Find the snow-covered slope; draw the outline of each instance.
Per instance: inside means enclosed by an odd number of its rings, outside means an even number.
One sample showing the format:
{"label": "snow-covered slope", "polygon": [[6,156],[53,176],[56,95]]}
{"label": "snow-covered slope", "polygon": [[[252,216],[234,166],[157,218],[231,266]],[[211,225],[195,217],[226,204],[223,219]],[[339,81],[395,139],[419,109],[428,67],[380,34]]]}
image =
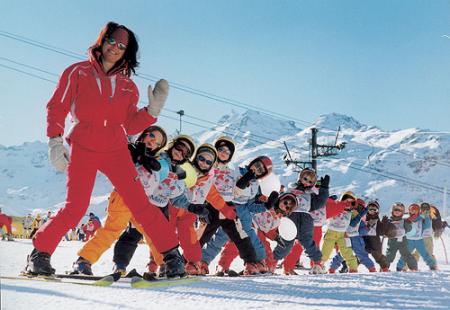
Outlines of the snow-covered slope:
{"label": "snow-covered slope", "polygon": [[[420,272],[369,273],[360,265],[358,274],[344,274],[308,275],[306,271],[299,271],[299,276],[284,276],[280,275],[236,278],[203,277],[202,281],[187,285],[160,287],[146,290],[132,289],[128,283],[116,283],[109,287],[97,287],[55,283],[9,280],[0,280],[1,309],[31,309],[35,310],[72,309],[80,310],[85,309],[181,309],[185,310],[226,309],[357,309],[448,309],[450,304],[450,266],[445,264],[445,254],[441,243],[438,239],[435,245],[435,254],[440,268],[438,272],[430,272],[421,259],[419,263]],[[2,255],[0,262],[0,276],[16,276],[25,262],[26,256],[32,249],[31,240],[19,240],[15,242],[0,242],[0,251]],[[52,264],[58,272],[71,269],[73,261],[78,257],[77,252],[82,245],[79,241],[61,242],[52,258]],[[143,272],[148,261],[148,249],[146,245],[140,244],[129,267]],[[93,267],[93,273],[100,275],[109,273],[112,265],[113,250],[109,249]],[[231,267],[238,271],[242,268],[242,261],[238,258],[233,263]],[[214,271],[217,260],[210,265],[210,270]],[[448,230],[444,238],[448,243],[449,237]]]}
{"label": "snow-covered slope", "polygon": [[[440,135],[426,134],[424,130],[415,128],[386,132],[376,127],[362,124],[350,116],[333,113],[321,116],[308,128],[298,128],[294,122],[270,117],[252,110],[241,114],[234,112],[221,118],[217,127],[193,135],[198,142],[212,142],[224,133],[234,138],[238,143],[237,153],[233,163],[242,164],[259,155],[268,155],[273,159],[275,172],[280,176],[284,184],[295,180],[297,174],[293,166],[286,166],[282,158],[287,154],[282,141],[286,142],[294,159],[309,161],[309,140],[311,136],[311,126],[319,129],[318,144],[334,144],[337,127],[342,129],[337,143],[346,142],[346,147],[336,156],[318,159],[318,170],[320,175],[331,174],[331,191],[338,194],[344,190],[350,189],[367,198],[378,198],[385,212],[394,201],[402,201],[406,203],[425,200],[441,206],[443,202],[443,187],[450,184],[450,135]],[[65,198],[65,186],[66,178],[64,174],[55,172],[48,162],[47,145],[39,142],[26,143],[19,146],[7,147],[0,146],[0,203],[6,213],[14,215],[24,215],[35,210],[47,211],[57,209]],[[111,190],[111,186],[104,176],[99,173],[91,202],[91,209],[100,215],[104,214],[108,194]]]}

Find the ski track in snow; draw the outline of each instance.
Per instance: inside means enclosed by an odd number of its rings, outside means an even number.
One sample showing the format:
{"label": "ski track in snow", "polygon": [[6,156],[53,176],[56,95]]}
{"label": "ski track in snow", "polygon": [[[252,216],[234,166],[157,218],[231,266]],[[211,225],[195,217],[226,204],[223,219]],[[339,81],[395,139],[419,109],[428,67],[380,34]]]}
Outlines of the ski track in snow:
{"label": "ski track in snow", "polygon": [[[420,261],[419,266],[423,272],[411,273],[367,273],[364,267],[359,266],[360,274],[307,275],[305,270],[300,276],[271,276],[228,278],[206,277],[201,281],[192,284],[145,289],[132,289],[128,283],[116,283],[109,287],[96,287],[33,281],[1,280],[1,309],[65,309],[186,309],[356,309],[450,309],[450,266],[444,264],[444,255],[440,241],[435,243],[435,252],[442,271],[436,272],[424,271],[428,268]],[[18,240],[14,242],[0,242],[1,257],[0,274],[4,276],[16,276],[24,266],[27,254],[32,250],[31,240]],[[52,264],[59,274],[69,270],[82,244],[75,242],[61,242],[52,258]],[[93,267],[94,273],[99,275],[110,273],[113,251],[109,249]],[[143,272],[148,258],[148,251],[146,245],[140,244],[130,266]],[[236,271],[242,269],[242,261],[236,260],[232,266]],[[210,265],[211,270],[215,270],[215,263]]]}

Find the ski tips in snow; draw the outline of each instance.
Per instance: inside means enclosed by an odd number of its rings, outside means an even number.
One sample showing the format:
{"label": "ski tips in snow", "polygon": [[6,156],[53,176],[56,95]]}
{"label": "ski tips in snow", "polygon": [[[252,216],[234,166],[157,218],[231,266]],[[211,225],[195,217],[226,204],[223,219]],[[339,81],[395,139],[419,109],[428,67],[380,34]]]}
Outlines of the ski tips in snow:
{"label": "ski tips in snow", "polygon": [[152,281],[147,281],[140,277],[133,277],[131,281],[131,287],[133,288],[142,289],[160,287],[176,285],[189,284],[201,281],[202,279],[203,278],[197,277],[188,277],[172,279],[164,279]]}

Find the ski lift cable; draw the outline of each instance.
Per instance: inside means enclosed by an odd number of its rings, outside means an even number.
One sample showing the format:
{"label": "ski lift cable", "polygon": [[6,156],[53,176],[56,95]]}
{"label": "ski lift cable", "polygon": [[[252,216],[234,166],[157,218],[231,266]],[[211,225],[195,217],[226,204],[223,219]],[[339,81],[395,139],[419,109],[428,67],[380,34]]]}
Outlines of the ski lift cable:
{"label": "ski lift cable", "polygon": [[[38,75],[23,71],[6,65],[0,64],[2,67],[19,72],[23,74],[53,83],[53,84],[57,84],[57,82],[43,77]],[[32,66],[21,63],[8,59],[4,57],[0,57],[1,59],[35,70],[54,76],[58,76],[57,74]],[[265,143],[269,141],[275,141],[281,144],[282,142],[277,140],[273,140],[266,137],[261,136],[253,134],[245,133],[237,129],[238,132],[261,138],[266,139],[266,142],[254,139],[249,138],[249,140],[258,143]],[[191,118],[201,121],[210,123],[211,124],[220,126],[221,124],[202,119],[191,115],[185,115]],[[418,158],[422,160],[432,161],[445,166],[449,166],[445,163],[441,162],[424,158]],[[169,111],[173,113],[177,113],[177,111],[172,110],[165,108],[164,109]],[[190,122],[184,121],[187,123],[195,126],[199,124],[197,124]],[[309,149],[299,148],[301,150],[309,152]],[[202,128],[206,128],[211,129],[210,127],[200,126]],[[407,152],[405,155],[409,155]],[[393,150],[396,151],[398,150]],[[400,152],[403,153],[405,152]]]}
{"label": "ski lift cable", "polygon": [[[359,171],[375,175],[379,175],[383,177],[400,181],[417,187],[424,188],[442,193],[445,192],[439,187],[427,185],[423,183],[416,181],[415,180],[416,184],[407,180],[409,179],[398,175],[390,173],[386,173],[385,171],[370,171],[366,169],[366,167],[360,165],[360,168],[356,167],[359,165],[350,162],[349,165],[342,163],[333,161],[340,165],[344,165],[352,169],[355,169]],[[0,64],[0,66],[17,72],[31,76],[31,77],[40,79],[55,84],[58,82],[50,80],[37,75],[14,68],[6,65]],[[193,122],[185,121],[188,124],[207,129],[228,134],[233,134],[227,132],[201,125]],[[179,120],[177,118],[162,114],[160,116],[177,121]],[[320,160],[331,161],[331,159],[326,159],[324,158]],[[249,140],[260,143],[262,142],[250,139]],[[339,159],[338,157],[334,159]]]}
{"label": "ski lift cable", "polygon": [[[25,43],[70,57],[81,60],[85,59],[85,55],[73,52],[57,47],[38,41],[6,31],[0,30],[0,35]],[[181,86],[172,86],[174,88],[197,95],[201,96],[227,104],[231,104],[238,107],[245,109],[245,108],[254,110],[255,106],[247,104],[231,99],[203,91],[194,89],[194,88],[177,83],[171,82],[172,84]],[[288,116],[275,112],[257,107],[259,112],[263,114],[278,118],[281,116],[286,120],[294,121],[295,120],[308,125],[312,125],[314,123]],[[406,152],[389,147],[386,149],[390,149],[405,155],[414,157],[421,160],[427,161],[431,161],[445,165],[447,164],[436,160],[427,158],[422,158],[413,153]],[[144,76],[152,76],[144,73],[136,75],[144,79],[149,79]],[[327,129],[334,132],[338,132],[338,130],[321,126],[322,129]],[[435,134],[447,134],[447,132],[428,132]],[[2,57],[4,60],[13,61],[7,58]],[[150,79],[152,81],[156,81],[156,77]],[[271,111],[269,112],[261,112],[260,110]],[[194,90],[196,91],[189,91]]]}
{"label": "ski lift cable", "polygon": [[[375,175],[379,175],[387,178],[400,181],[417,187],[424,188],[442,193],[444,193],[444,188],[431,184],[422,182],[409,178],[393,173],[389,172],[379,169],[372,169],[367,167],[350,161],[345,159],[340,159],[345,161],[348,163],[344,163],[337,161],[333,161],[333,163],[353,169],[355,169],[367,173]],[[332,161],[332,159],[321,159],[324,161]]]}

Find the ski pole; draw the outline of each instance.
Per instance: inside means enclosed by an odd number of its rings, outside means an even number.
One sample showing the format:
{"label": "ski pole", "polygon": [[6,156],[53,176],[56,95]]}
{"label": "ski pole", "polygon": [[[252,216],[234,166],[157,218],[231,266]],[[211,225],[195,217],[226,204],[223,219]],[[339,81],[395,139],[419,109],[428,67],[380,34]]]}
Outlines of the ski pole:
{"label": "ski pole", "polygon": [[448,263],[448,258],[446,249],[444,241],[441,235],[440,237],[444,250],[445,257],[446,263],[447,265]]}

